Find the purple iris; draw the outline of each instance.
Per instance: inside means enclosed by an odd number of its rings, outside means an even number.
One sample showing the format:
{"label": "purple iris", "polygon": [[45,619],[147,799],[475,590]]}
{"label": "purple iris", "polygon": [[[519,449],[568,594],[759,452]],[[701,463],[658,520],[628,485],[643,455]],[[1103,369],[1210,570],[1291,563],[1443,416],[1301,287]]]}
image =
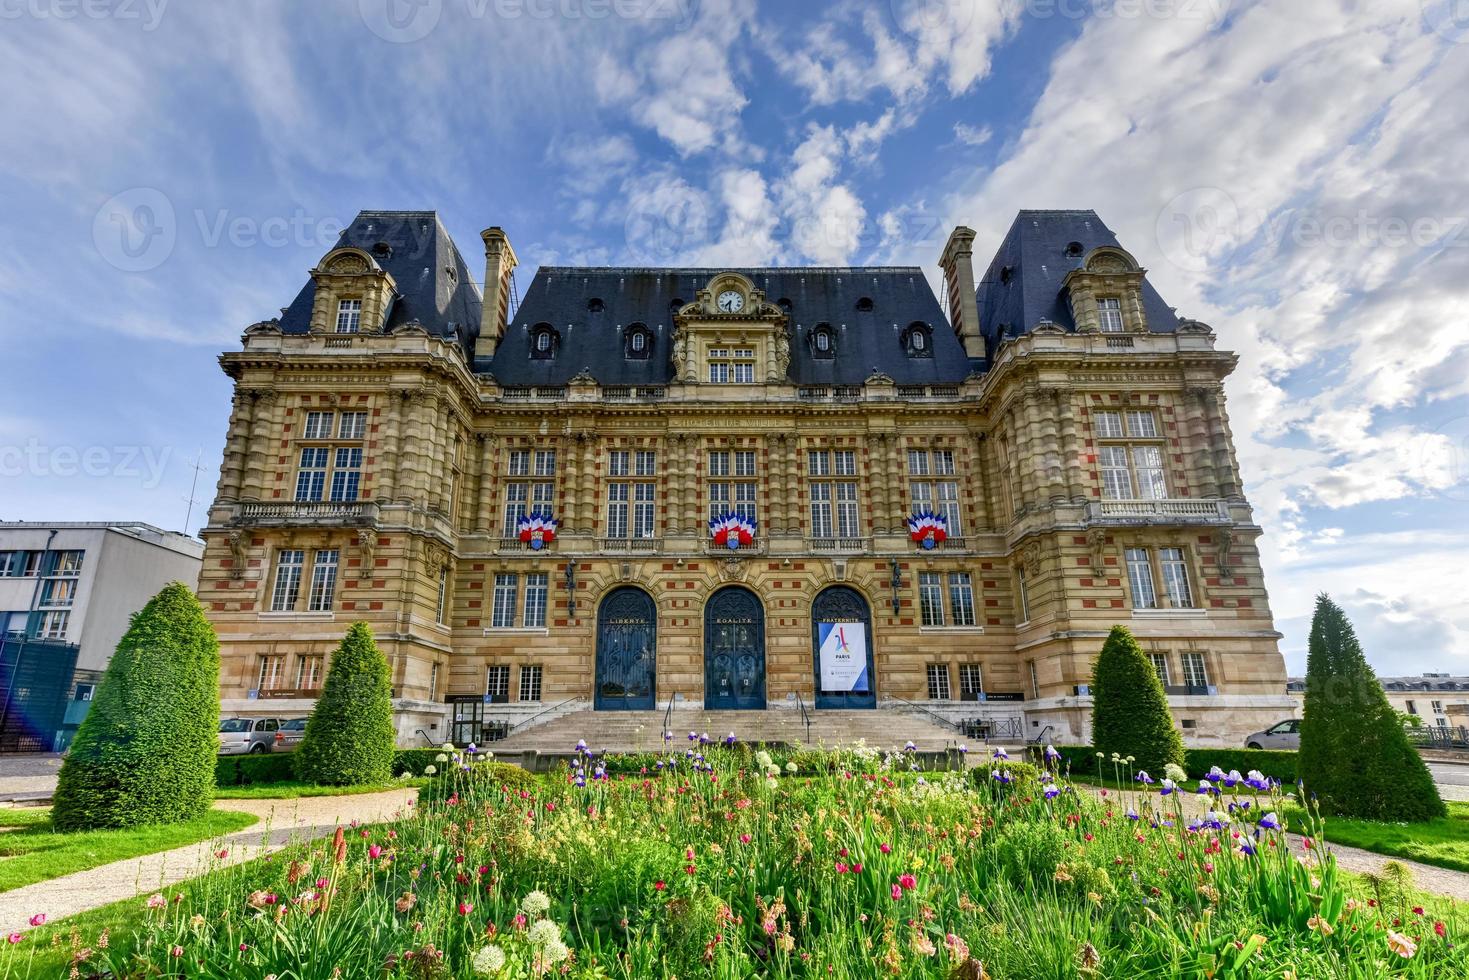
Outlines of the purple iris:
{"label": "purple iris", "polygon": [[1060,789],[1054,785],[1048,785],[1044,791],[1044,797],[1048,800],[1053,799],[1060,794]]}
{"label": "purple iris", "polygon": [[1012,782],[1012,777],[1002,769],[994,769],[991,774],[994,780],[1002,784],[1008,784]]}
{"label": "purple iris", "polygon": [[1275,812],[1271,812],[1264,815],[1259,822],[1260,827],[1267,830],[1277,830],[1281,827],[1278,816]]}
{"label": "purple iris", "polygon": [[1135,781],[1147,785],[1151,785],[1155,782],[1150,775],[1144,770],[1139,770],[1135,777]]}
{"label": "purple iris", "polygon": [[1270,782],[1257,770],[1251,770],[1248,774],[1246,780],[1246,784],[1257,790],[1266,791],[1270,788]]}
{"label": "purple iris", "polygon": [[1176,790],[1176,785],[1171,779],[1165,778],[1162,782],[1159,795],[1166,796],[1173,794]]}
{"label": "purple iris", "polygon": [[1140,818],[1139,814],[1131,807],[1129,807],[1125,814],[1127,818],[1132,821],[1138,821]]}
{"label": "purple iris", "polygon": [[1008,760],[1009,758],[1007,751],[1002,747],[997,747],[994,751],[993,758],[999,760]]}
{"label": "purple iris", "polygon": [[1055,761],[1060,759],[1060,753],[1053,746],[1048,744],[1045,749],[1045,758],[1049,761]]}

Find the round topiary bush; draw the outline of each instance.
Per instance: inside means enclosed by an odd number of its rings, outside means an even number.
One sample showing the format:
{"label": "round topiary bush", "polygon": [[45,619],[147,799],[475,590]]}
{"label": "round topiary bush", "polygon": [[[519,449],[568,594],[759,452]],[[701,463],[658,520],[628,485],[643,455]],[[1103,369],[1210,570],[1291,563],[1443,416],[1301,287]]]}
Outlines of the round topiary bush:
{"label": "round topiary bush", "polygon": [[1093,743],[1096,750],[1109,756],[1132,757],[1134,770],[1145,770],[1160,778],[1166,764],[1184,765],[1184,753],[1181,737],[1175,727],[1167,699],[1157,672],[1128,629],[1120,625],[1113,628],[1094,666],[1091,693],[1093,700]]}
{"label": "round topiary bush", "polygon": [[517,766],[493,761],[479,761],[470,763],[467,772],[450,757],[450,761],[436,763],[438,773],[419,791],[418,802],[419,807],[436,805],[456,795],[461,802],[470,804],[495,803],[501,799],[505,787],[517,793],[523,790],[534,791],[538,784],[538,776]]}
{"label": "round topiary bush", "polygon": [[322,692],[308,721],[301,744],[295,753],[296,773],[302,780],[322,785],[368,785],[385,783],[392,777],[396,739],[388,665],[365,622],[353,623],[331,660]]}
{"label": "round topiary bush", "polygon": [[183,822],[207,812],[213,798],[219,715],[219,655],[217,638],[192,590],[177,581],[166,586],[135,615],[117,647],[59,773],[52,811],[53,826],[65,831]]}

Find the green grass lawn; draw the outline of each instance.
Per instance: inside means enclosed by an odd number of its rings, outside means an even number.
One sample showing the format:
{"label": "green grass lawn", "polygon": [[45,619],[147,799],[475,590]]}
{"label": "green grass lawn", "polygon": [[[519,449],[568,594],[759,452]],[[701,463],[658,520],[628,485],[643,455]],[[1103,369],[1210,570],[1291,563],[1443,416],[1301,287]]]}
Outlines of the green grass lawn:
{"label": "green grass lawn", "polygon": [[215,810],[196,820],[181,824],[76,833],[56,833],[50,825],[50,808],[0,808],[0,892],[129,858],[182,846],[248,827],[259,819],[253,815]]}
{"label": "green grass lawn", "polygon": [[[1460,871],[1469,871],[1469,803],[1447,802],[1449,816],[1419,824],[1387,823],[1332,817],[1325,818],[1325,837],[1330,842]],[[1298,828],[1302,822],[1302,813],[1297,810],[1288,816]]]}
{"label": "green grass lawn", "polygon": [[307,797],[342,796],[381,792],[399,789],[421,788],[428,782],[427,778],[396,779],[380,785],[327,786],[296,782],[267,783],[216,788],[215,799],[291,799]]}

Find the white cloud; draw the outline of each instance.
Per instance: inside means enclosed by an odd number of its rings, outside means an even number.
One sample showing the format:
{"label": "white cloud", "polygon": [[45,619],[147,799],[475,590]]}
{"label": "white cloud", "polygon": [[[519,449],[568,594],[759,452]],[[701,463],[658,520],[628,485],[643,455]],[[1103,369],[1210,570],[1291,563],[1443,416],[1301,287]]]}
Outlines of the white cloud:
{"label": "white cloud", "polygon": [[981,146],[986,144],[993,138],[993,130],[989,125],[975,126],[963,123],[956,123],[953,128],[956,140],[962,144],[970,146]]}
{"label": "white cloud", "polygon": [[796,255],[815,264],[841,265],[849,262],[858,245],[866,215],[864,206],[850,186],[836,182],[844,149],[843,137],[831,126],[812,126],[793,155],[794,166],[779,184],[778,193],[780,204],[791,225],[791,245]]}

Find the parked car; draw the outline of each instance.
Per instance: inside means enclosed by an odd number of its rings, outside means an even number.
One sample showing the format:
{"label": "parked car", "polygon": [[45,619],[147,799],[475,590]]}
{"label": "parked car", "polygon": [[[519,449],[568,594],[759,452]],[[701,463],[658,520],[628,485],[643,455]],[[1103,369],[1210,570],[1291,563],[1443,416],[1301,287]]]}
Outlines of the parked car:
{"label": "parked car", "polygon": [[280,726],[280,720],[275,718],[254,719],[242,718],[227,718],[220,721],[219,732],[220,746],[219,751],[220,755],[259,754],[270,752],[275,734]]}
{"label": "parked car", "polygon": [[297,718],[282,721],[279,728],[275,733],[272,750],[276,752],[287,752],[292,751],[298,747],[304,735],[307,722],[307,718]]}
{"label": "parked car", "polygon": [[1245,743],[1248,749],[1300,750],[1300,719],[1291,719],[1277,724],[1265,730],[1249,735]]}

